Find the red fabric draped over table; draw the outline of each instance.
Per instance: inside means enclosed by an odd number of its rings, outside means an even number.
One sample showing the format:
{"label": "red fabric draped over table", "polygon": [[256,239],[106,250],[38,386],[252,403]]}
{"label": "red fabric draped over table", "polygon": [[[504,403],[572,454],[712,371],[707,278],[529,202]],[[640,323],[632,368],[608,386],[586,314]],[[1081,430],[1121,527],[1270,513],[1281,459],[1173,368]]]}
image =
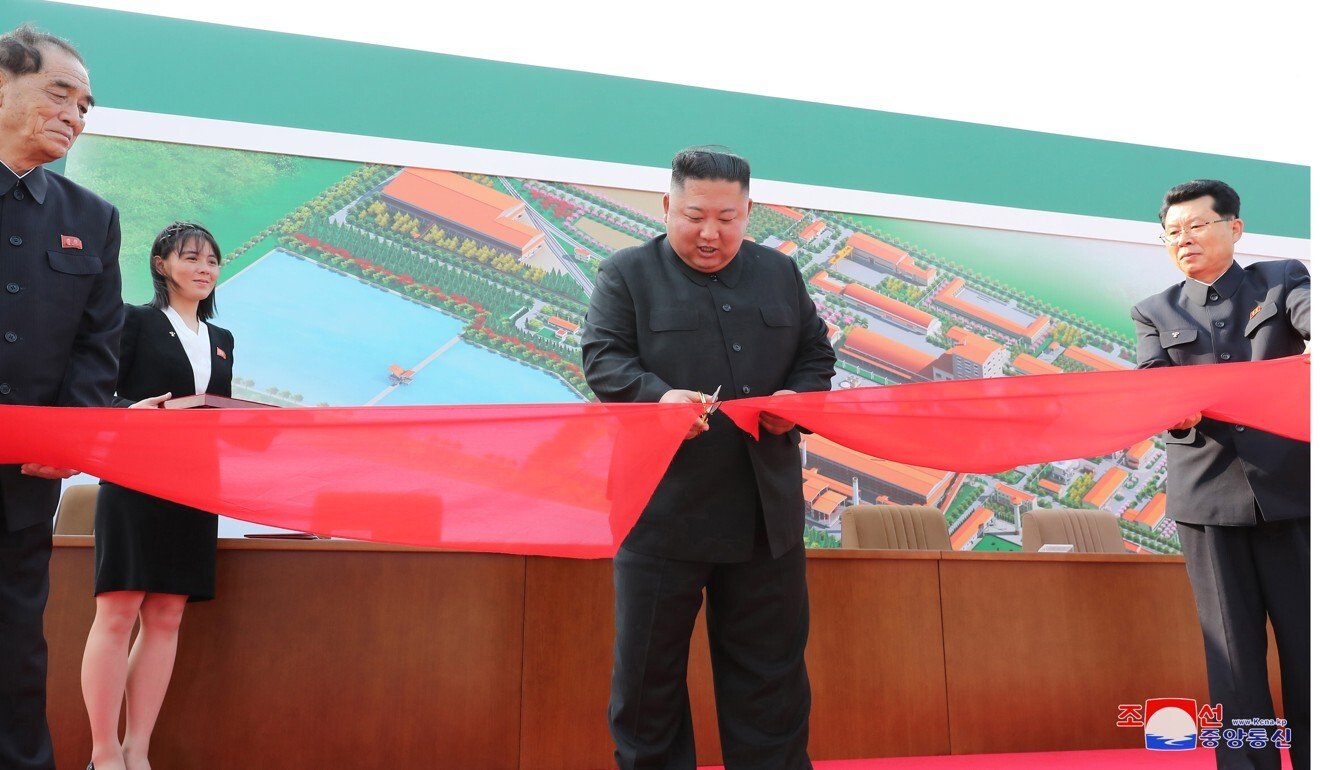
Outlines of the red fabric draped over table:
{"label": "red fabric draped over table", "polygon": [[[72,468],[160,497],[251,522],[339,537],[477,551],[592,558],[611,556],[640,513],[701,407],[663,404],[577,404],[166,411],[0,406],[0,463],[34,462]],[[740,400],[722,403],[725,414],[753,434],[760,410],[772,411],[843,445],[888,460],[965,472],[996,472],[1019,465],[1109,453],[1150,436],[1194,412],[1309,442],[1309,355],[1271,361],[1131,371],[966,380]]]}

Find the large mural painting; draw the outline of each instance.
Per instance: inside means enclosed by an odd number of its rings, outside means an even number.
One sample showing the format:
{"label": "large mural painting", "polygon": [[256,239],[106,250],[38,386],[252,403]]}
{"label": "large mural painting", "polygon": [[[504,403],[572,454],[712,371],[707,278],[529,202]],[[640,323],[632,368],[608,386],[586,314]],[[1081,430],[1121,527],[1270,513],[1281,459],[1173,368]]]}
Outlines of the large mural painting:
{"label": "large mural painting", "polygon": [[[579,363],[580,328],[599,262],[615,251],[664,233],[659,193],[432,169],[357,163],[86,135],[69,158],[68,175],[120,205],[126,301],[144,302],[151,292],[146,259],[152,235],[175,218],[194,219],[212,228],[225,252],[217,322],[236,333],[235,396],[287,406],[569,402],[591,400]],[[793,258],[801,270],[839,354],[834,388],[875,387],[915,382],[1133,368],[1134,352],[1128,307],[1180,278],[1151,233],[1150,244],[1113,242],[844,213],[757,203],[746,237]],[[1091,507],[1115,515],[1133,552],[1178,553],[1174,525],[1164,517],[1165,449],[1157,436],[1107,456],[1067,459],[986,476],[910,466],[858,454],[815,435],[803,443],[803,485],[808,545],[837,548],[842,509],[856,503],[921,504],[942,510],[957,549],[1012,550],[1020,548],[1020,514],[1035,507]]]}

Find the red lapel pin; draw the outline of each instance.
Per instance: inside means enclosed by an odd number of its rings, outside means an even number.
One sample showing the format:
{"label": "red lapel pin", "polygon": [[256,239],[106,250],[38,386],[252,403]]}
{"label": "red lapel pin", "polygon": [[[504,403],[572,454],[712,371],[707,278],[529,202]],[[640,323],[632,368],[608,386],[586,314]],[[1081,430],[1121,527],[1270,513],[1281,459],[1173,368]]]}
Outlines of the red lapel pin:
{"label": "red lapel pin", "polygon": [[1251,311],[1249,315],[1249,319],[1253,318],[1259,313],[1263,310],[1263,305],[1258,305]]}
{"label": "red lapel pin", "polygon": [[61,248],[81,250],[83,246],[81,239],[75,236],[61,234]]}
{"label": "red lapel pin", "polygon": [[217,347],[216,350],[216,355],[222,359],[227,360],[227,356],[225,352],[221,348]]}

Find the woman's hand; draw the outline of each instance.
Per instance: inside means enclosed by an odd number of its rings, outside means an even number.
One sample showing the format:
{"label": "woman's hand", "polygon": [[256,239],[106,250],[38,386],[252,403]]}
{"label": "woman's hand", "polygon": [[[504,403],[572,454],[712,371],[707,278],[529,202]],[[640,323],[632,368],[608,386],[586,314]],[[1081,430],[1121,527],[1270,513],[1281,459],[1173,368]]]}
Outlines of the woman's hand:
{"label": "woman's hand", "polygon": [[131,405],[127,408],[134,409],[159,408],[163,402],[172,398],[172,393],[166,393],[159,396],[146,398]]}

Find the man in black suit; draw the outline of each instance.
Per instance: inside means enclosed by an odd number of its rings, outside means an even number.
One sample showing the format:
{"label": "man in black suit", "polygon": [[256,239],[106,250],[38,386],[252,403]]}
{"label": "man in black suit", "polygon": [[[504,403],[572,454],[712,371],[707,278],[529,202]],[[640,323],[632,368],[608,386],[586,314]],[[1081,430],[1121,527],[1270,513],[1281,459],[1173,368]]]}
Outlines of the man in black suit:
{"label": "man in black suit", "polygon": [[[1309,672],[1310,573],[1309,568],[1309,444],[1192,414],[1164,435],[1168,453],[1168,512],[1177,524],[1204,636],[1211,701],[1224,705],[1224,729],[1234,729],[1233,719],[1274,718],[1266,666],[1266,616],[1274,630],[1280,658],[1285,716],[1291,731],[1293,768],[1309,768],[1310,729]],[[1270,359],[1303,353],[1309,339],[1309,272],[1296,260],[1262,261],[1243,268],[1234,261],[1234,246],[1243,232],[1238,195],[1222,181],[1196,180],[1170,189],[1160,213],[1166,247],[1186,280],[1134,306],[1140,368]],[[1231,748],[1225,741],[1216,749],[1219,768],[1280,768],[1278,749]],[[1269,397],[1267,383],[1260,397]]]}
{"label": "man in black suit", "polygon": [[[620,769],[695,768],[695,749],[686,680],[690,636],[705,588],[707,622],[724,761],[729,770],[798,770],[811,767],[806,752],[810,691],[804,658],[808,627],[799,433],[791,422],[766,413],[759,442],[718,413],[695,421],[641,516],[614,559],[616,637],[609,719]],[[602,264],[583,330],[583,360],[587,381],[602,401],[698,402],[718,388],[725,399],[829,389],[835,355],[796,265],[781,253],[743,240],[751,207],[748,162],[725,151],[683,150],[673,160],[670,192],[663,198],[667,235],[621,251]]]}
{"label": "man in black suit", "polygon": [[[93,104],[87,72],[79,53],[67,42],[24,26],[0,36],[0,258],[0,404],[79,406],[108,406],[115,385],[117,348],[122,320],[118,258],[120,239],[118,213],[108,202],[41,166],[64,156],[83,129],[85,113]],[[46,649],[42,621],[49,586],[48,569],[51,547],[51,522],[62,480],[75,472],[31,463],[20,466],[0,466],[0,766],[8,770],[53,769],[52,744],[45,718]]]}

